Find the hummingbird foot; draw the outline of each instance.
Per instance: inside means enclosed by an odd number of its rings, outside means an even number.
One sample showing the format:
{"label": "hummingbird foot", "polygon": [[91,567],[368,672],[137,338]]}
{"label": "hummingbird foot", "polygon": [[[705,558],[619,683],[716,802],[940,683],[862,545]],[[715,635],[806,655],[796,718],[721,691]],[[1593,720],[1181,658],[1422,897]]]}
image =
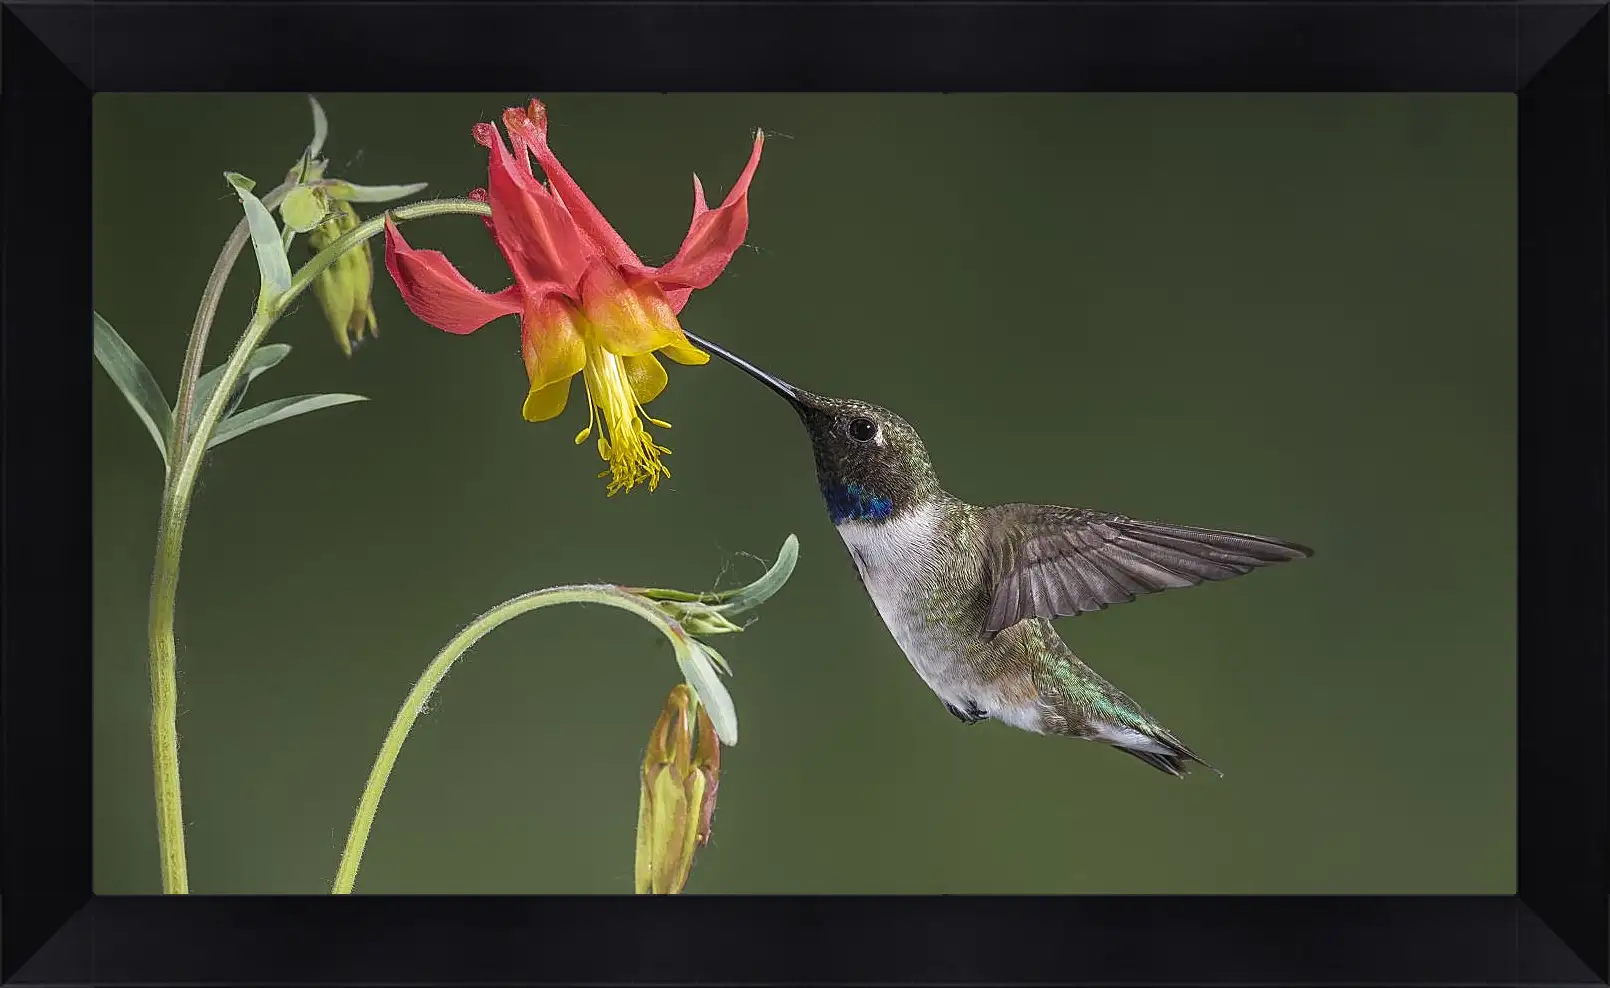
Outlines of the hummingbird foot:
{"label": "hummingbird foot", "polygon": [[989,715],[974,701],[968,699],[966,709],[961,709],[947,702],[945,704],[948,711],[959,720],[969,726],[989,719]]}

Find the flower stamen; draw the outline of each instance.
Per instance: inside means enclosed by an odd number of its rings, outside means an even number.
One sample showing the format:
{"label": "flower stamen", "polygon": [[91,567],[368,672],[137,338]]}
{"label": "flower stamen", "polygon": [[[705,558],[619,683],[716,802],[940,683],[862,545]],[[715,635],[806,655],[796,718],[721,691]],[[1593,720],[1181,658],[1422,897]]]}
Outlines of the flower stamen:
{"label": "flower stamen", "polygon": [[579,445],[586,440],[591,433],[597,420],[597,407],[591,398],[591,392],[589,388],[589,399],[588,403],[589,415],[589,423],[574,437],[574,444]]}
{"label": "flower stamen", "polygon": [[[594,420],[601,419],[598,452],[610,468],[599,475],[612,478],[605,493],[610,496],[646,482],[652,492],[671,471],[660,462],[660,454],[669,454],[669,450],[656,444],[644,425],[642,408],[628,378],[622,358],[600,346],[593,333],[586,333],[587,358],[583,376],[592,410],[588,429],[578,436],[578,443],[590,432]],[[666,426],[662,421],[649,419],[657,425]]]}

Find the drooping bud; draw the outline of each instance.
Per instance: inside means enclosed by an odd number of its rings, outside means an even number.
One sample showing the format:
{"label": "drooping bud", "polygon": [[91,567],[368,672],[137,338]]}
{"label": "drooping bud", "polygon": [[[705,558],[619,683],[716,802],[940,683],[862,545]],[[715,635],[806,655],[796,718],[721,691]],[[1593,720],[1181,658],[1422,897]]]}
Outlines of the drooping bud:
{"label": "drooping bud", "polygon": [[[312,286],[342,352],[350,357],[354,343],[361,342],[366,329],[372,337],[377,335],[377,324],[372,299],[374,270],[370,245],[366,241],[349,249],[318,275]],[[327,218],[308,234],[309,246],[316,251],[323,250],[345,233],[359,226],[360,218],[349,202],[339,199],[328,199],[330,210]]]}
{"label": "drooping bud", "polygon": [[711,721],[685,684],[673,687],[650,736],[641,773],[640,807],[636,846],[635,887],[638,894],[677,894],[685,887],[697,849],[708,842],[719,783],[720,744]]}

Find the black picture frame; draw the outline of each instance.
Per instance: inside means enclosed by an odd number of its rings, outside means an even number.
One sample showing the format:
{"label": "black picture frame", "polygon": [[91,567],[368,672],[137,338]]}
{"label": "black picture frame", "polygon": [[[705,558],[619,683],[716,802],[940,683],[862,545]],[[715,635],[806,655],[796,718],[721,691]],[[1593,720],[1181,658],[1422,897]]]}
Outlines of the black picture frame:
{"label": "black picture frame", "polygon": [[[1610,970],[1610,883],[1607,879],[1606,576],[1607,56],[1610,22],[1604,3],[1204,4],[496,4],[436,3],[5,5],[0,17],[0,97],[3,101],[3,379],[4,383],[3,872],[0,876],[0,980],[10,984],[259,983],[819,982],[1605,984]],[[91,93],[101,91],[774,90],[1508,91],[1518,96],[1520,481],[1518,895],[1505,897],[478,897],[94,897],[91,884],[89,403]],[[292,55],[309,32],[322,40],[311,58]]]}

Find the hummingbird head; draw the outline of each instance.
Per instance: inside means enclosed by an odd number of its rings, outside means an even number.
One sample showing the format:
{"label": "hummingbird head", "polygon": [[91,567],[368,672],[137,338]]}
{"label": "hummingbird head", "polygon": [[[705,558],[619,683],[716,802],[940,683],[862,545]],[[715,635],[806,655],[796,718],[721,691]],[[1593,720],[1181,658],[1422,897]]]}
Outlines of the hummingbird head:
{"label": "hummingbird head", "polygon": [[835,526],[850,521],[878,523],[933,495],[939,488],[924,444],[914,428],[906,420],[885,408],[858,400],[826,397],[795,387],[699,337],[687,333],[689,340],[749,374],[786,400],[798,414],[811,439],[820,487]]}

